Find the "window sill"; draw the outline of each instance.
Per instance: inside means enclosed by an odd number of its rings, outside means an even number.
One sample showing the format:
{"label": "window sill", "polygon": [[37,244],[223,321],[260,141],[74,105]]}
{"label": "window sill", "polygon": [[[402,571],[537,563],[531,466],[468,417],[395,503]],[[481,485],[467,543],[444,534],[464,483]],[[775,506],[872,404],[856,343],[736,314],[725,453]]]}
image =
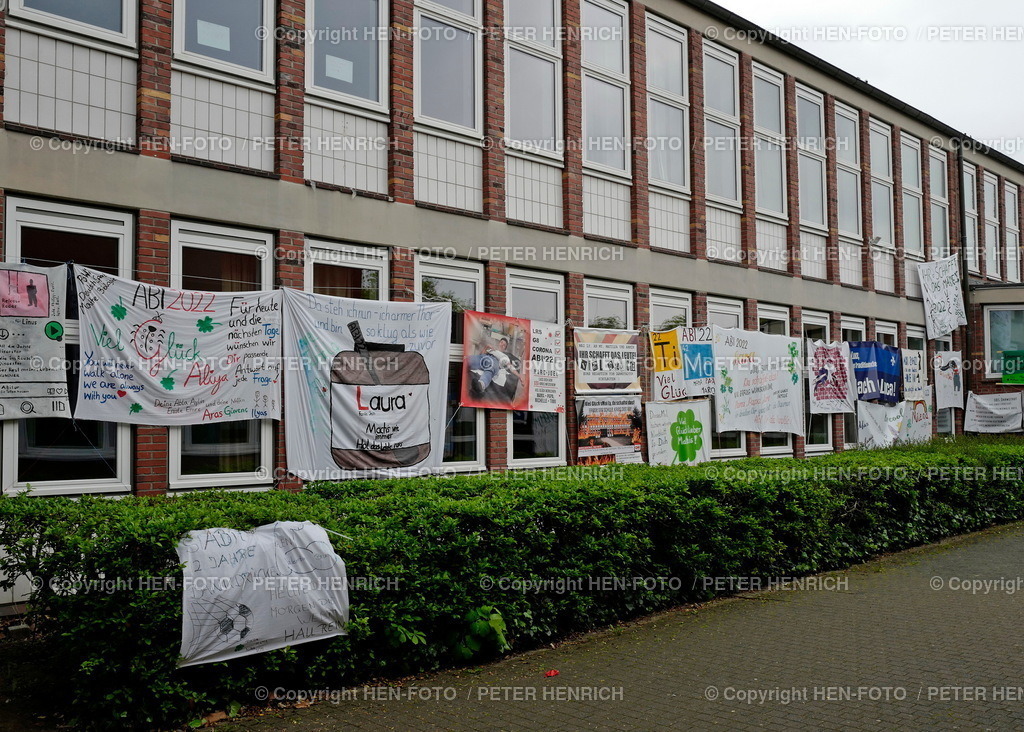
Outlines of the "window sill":
{"label": "window sill", "polygon": [[384,123],[390,122],[390,115],[387,105],[377,104],[368,100],[361,100],[355,97],[346,97],[340,94],[334,95],[329,92],[314,88],[306,88],[304,102],[311,105],[318,106],[363,117]]}
{"label": "window sill", "polygon": [[171,65],[172,72],[185,73],[206,78],[211,80],[228,83],[268,94],[276,94],[272,77],[251,77],[241,73],[235,73],[214,67],[207,66],[191,60],[176,57]]}
{"label": "window sill", "polygon": [[62,22],[58,19],[52,20],[33,17],[22,17],[11,14],[13,7],[6,18],[6,27],[31,33],[136,60],[139,58],[136,37],[119,38],[99,28],[93,29],[87,26]]}

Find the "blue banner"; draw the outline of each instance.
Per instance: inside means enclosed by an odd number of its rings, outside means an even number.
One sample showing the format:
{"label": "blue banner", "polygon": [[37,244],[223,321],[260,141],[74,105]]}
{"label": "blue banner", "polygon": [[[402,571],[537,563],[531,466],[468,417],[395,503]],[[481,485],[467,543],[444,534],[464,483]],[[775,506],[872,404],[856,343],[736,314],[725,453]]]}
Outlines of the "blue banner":
{"label": "blue banner", "polygon": [[851,356],[858,398],[863,401],[879,401],[889,404],[897,404],[900,400],[900,385],[902,378],[902,361],[900,349],[872,341],[850,342]]}

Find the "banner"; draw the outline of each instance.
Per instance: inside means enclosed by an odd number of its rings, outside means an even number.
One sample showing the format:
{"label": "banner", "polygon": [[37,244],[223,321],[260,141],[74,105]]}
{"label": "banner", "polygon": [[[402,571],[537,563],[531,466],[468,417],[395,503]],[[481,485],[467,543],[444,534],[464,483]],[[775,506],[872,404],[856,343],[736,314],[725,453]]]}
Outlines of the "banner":
{"label": "banner", "polygon": [[285,422],[288,470],[305,480],[332,480],[362,477],[398,477],[437,470],[443,459],[451,314],[451,303],[397,303],[339,298],[284,289],[286,337],[285,341],[287,414]]}
{"label": "banner", "polygon": [[653,362],[654,378],[653,391],[659,401],[670,401],[688,397],[713,395],[715,390],[714,377],[714,361],[711,340],[711,327],[694,328],[680,327],[669,331],[651,331],[649,337]]}
{"label": "banner", "polygon": [[908,400],[903,402],[904,414],[897,440],[898,442],[913,444],[929,442],[933,436],[933,412],[930,386],[924,389],[925,395],[923,399],[912,401]]}
{"label": "banner", "polygon": [[610,396],[606,397],[589,397],[577,400],[578,428],[578,465],[589,465],[617,463],[643,463],[641,439],[643,427],[642,423],[641,400],[640,396]]}
{"label": "banner", "polygon": [[195,425],[254,419],[281,419],[281,292],[207,292],[173,289],[135,282],[74,264],[79,302],[82,358],[75,418],[150,425]]}
{"label": "banner", "polygon": [[810,412],[816,414],[851,413],[855,411],[856,391],[850,357],[849,344],[841,342],[828,343],[808,339],[806,343],[808,358],[809,377],[808,381]]}
{"label": "banner", "polygon": [[900,400],[899,392],[902,379],[902,360],[899,349],[873,341],[849,342],[858,399],[865,401],[881,401],[888,404],[897,404]]}
{"label": "banner", "polygon": [[857,405],[858,427],[858,446],[865,449],[877,449],[889,447],[895,444],[899,437],[902,427],[907,404],[903,401],[896,405],[875,404],[870,402],[860,401]]}
{"label": "banner", "polygon": [[465,310],[463,374],[460,403],[464,406],[539,412],[565,412],[564,346],[564,331],[561,325]]}
{"label": "banner", "polygon": [[223,661],[346,634],[349,606],[345,565],[333,548],[324,529],[308,522],[279,522],[247,531],[220,528],[191,531],[177,546],[178,558],[183,565],[182,638],[178,667]]}
{"label": "banner", "polygon": [[1021,393],[979,395],[971,391],[968,395],[964,426],[964,432],[989,433],[1009,433],[1021,431],[1024,418],[1024,406]]}
{"label": "banner", "polygon": [[575,359],[575,386],[577,394],[582,394],[609,391],[638,393],[642,391],[639,372],[639,332],[621,330],[574,329]]}
{"label": "banner", "polygon": [[645,406],[646,427],[649,465],[693,465],[710,461],[711,439],[711,402],[707,399],[682,402],[648,402]]}
{"label": "banner", "polygon": [[940,410],[950,408],[964,409],[963,366],[960,352],[952,351],[938,351],[933,361],[933,368],[935,379],[936,409]]}
{"label": "banner", "polygon": [[0,420],[42,417],[71,417],[68,399],[67,372],[64,365],[65,357],[64,331],[67,282],[67,266],[41,268],[23,264],[0,263]]}
{"label": "banner", "polygon": [[927,388],[927,372],[925,366],[925,352],[918,350],[901,349],[903,384],[903,398],[907,401],[919,401],[925,399]]}
{"label": "banner", "polygon": [[1001,383],[1019,385],[1024,384],[1024,351],[1018,350],[1004,351],[1002,355],[1002,376]]}
{"label": "banner", "polygon": [[942,338],[961,325],[967,325],[966,311],[964,305],[961,278],[956,254],[947,258],[931,262],[923,262],[918,264],[919,275],[923,296],[928,339]]}
{"label": "banner", "polygon": [[713,346],[716,362],[716,411],[718,431],[786,432],[804,436],[802,366],[800,339],[713,326]]}

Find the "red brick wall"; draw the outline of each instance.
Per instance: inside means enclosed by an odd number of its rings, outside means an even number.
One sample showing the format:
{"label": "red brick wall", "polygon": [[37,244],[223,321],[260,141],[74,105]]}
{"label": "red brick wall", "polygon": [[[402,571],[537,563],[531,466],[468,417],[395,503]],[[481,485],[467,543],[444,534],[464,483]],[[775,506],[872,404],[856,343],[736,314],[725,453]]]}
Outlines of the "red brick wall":
{"label": "red brick wall", "polygon": [[[575,406],[575,390],[574,386],[575,370],[575,350],[573,344],[573,334],[572,329],[566,329],[566,417],[567,433],[569,437],[569,454],[567,458],[568,464],[575,464],[577,455],[576,444],[572,438],[576,433],[577,416]],[[575,327],[586,327],[584,315],[584,275],[571,273],[566,276],[566,318],[571,321]]]}
{"label": "red brick wall", "polygon": [[390,299],[396,302],[413,302],[415,290],[415,262],[416,254],[414,250],[398,247],[393,247],[389,250],[390,258],[390,276],[391,280]]}
{"label": "red brick wall", "polygon": [[[508,464],[508,443],[511,438],[511,432],[509,428],[509,412],[505,410],[490,409],[484,411],[486,428],[485,440],[486,448],[485,462],[489,470],[505,470]],[[499,262],[490,262],[486,265],[485,300],[485,311],[502,315],[507,313],[507,289],[506,285],[507,269],[506,264]]]}
{"label": "red brick wall", "polygon": [[304,179],[304,156],[302,145],[304,130],[305,62],[305,45],[302,41],[302,32],[305,28],[305,0],[278,0],[278,10],[277,25],[285,31],[276,46],[277,92],[275,100],[275,172],[285,181],[302,183]]}
{"label": "red brick wall", "polygon": [[[277,241],[274,253],[274,273],[276,285],[304,290],[304,266],[305,236],[303,232],[287,231],[278,231],[276,236]],[[273,469],[274,485],[275,489],[294,491],[302,490],[302,480],[287,474],[285,423],[281,421],[273,421],[274,445],[274,464]],[[282,385],[283,400],[287,398],[286,386]]]}
{"label": "red brick wall", "polygon": [[[646,59],[646,10],[639,2],[630,5],[630,37],[629,41],[632,90],[631,110],[632,114],[632,139],[636,142],[645,141],[648,136],[648,117]],[[649,189],[649,152],[646,144],[633,144],[631,148],[633,185],[631,191],[632,243],[643,248],[650,248]]]}
{"label": "red brick wall", "polygon": [[869,244],[873,236],[872,213],[871,167],[870,162],[870,115],[865,111],[861,111],[859,128],[861,157],[862,211],[862,223],[863,245],[862,255],[863,271],[863,286],[870,290],[874,289],[873,247]]}
{"label": "red brick wall", "polygon": [[0,129],[2,129],[4,124],[4,99],[5,77],[6,66],[5,59],[6,37],[6,10],[0,13]]}
{"label": "red brick wall", "polygon": [[583,236],[583,189],[582,185],[583,167],[582,80],[582,48],[580,32],[580,3],[576,0],[563,0],[562,9],[563,24],[567,30],[563,44],[564,84],[563,91],[564,135],[567,142],[564,158],[565,169],[563,175],[563,227],[572,235]]}
{"label": "red brick wall", "polygon": [[797,115],[796,80],[791,74],[784,77],[784,119],[786,138],[789,144],[785,153],[786,189],[787,208],[789,219],[787,232],[788,271],[795,276],[800,276],[802,271],[800,236],[799,166],[798,152],[796,142],[798,138]]}
{"label": "red brick wall", "polygon": [[697,31],[691,31],[688,35],[691,145],[690,146],[691,167],[690,240],[690,252],[698,258],[707,258],[707,211],[705,191],[706,181],[706,152],[704,142],[704,120],[703,37]]}
{"label": "red brick wall", "polygon": [[484,106],[484,134],[488,144],[483,151],[483,210],[485,215],[494,220],[501,221],[506,220],[506,175],[503,145],[505,137],[505,47],[502,30],[504,26],[504,5],[502,0],[486,0],[484,6],[483,26],[485,30],[483,46],[484,90],[486,100]]}
{"label": "red brick wall", "polygon": [[391,25],[392,35],[390,55],[391,66],[389,138],[391,142],[391,153],[389,157],[389,194],[397,203],[414,203],[414,137],[413,133],[414,113],[414,76],[413,57],[414,43],[412,29],[414,23],[413,0],[391,0]]}
{"label": "red brick wall", "polygon": [[138,102],[137,119],[137,135],[141,154],[164,158],[170,158],[171,73],[173,0],[141,0],[139,7],[140,20],[137,98]]}
{"label": "red brick wall", "polygon": [[740,176],[742,205],[741,232],[742,265],[752,268],[757,266],[756,217],[755,153],[752,144],[746,144],[754,139],[753,124],[754,105],[753,92],[753,75],[752,56],[743,52],[739,58],[739,69],[740,141],[740,157],[741,167]]}
{"label": "red brick wall", "polygon": [[836,143],[835,96],[825,94],[824,99],[825,133],[827,141],[833,144],[826,144],[826,191],[828,211],[828,232],[826,245],[827,269],[827,277],[830,282],[840,282],[839,240],[838,235],[838,169]]}
{"label": "red brick wall", "polygon": [[894,125],[892,129],[892,146],[893,199],[894,243],[896,248],[895,265],[895,295],[900,296],[905,296],[905,248],[903,224],[902,171],[902,158],[901,131],[899,127]]}

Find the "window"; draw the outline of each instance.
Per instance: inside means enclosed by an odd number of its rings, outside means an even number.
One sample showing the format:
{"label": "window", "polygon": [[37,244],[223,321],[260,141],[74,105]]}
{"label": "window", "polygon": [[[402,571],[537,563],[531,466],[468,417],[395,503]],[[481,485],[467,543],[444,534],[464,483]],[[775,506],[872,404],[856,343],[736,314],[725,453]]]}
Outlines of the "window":
{"label": "window", "polygon": [[[532,467],[566,464],[566,414],[515,411],[509,414],[509,435],[508,456],[509,464],[515,467]],[[564,281],[562,276],[544,273],[510,270],[507,274],[507,312],[509,316],[556,323],[561,327],[564,322]]]}
{"label": "window", "polygon": [[924,257],[923,216],[923,195],[921,145],[920,141],[906,135],[901,135],[903,225],[904,246],[906,255],[922,261]]}
{"label": "window", "polygon": [[818,93],[803,87],[797,87],[797,104],[799,179],[800,223],[820,229],[827,229],[828,216],[827,205],[824,133],[823,98]]}
{"label": "window", "polygon": [[[810,396],[809,391],[805,389],[804,401],[807,418],[807,426],[805,438],[805,452],[826,452],[832,450],[832,414],[810,414]],[[829,331],[829,314],[806,311],[802,312],[803,339],[820,340],[826,343],[830,342]]]}
{"label": "window", "polygon": [[627,140],[629,125],[629,95],[627,17],[626,5],[615,0],[584,0],[582,6],[583,57],[584,163],[611,172],[628,175],[630,167]]}
{"label": "window", "polygon": [[999,209],[1000,205],[999,187],[999,180],[995,175],[986,172],[983,179],[984,201],[986,277],[997,279],[1001,278],[1001,230]]}
{"label": "window", "polygon": [[1017,305],[986,306],[984,311],[986,378],[1001,378],[1003,353],[1007,351],[1024,350],[1024,307]]}
{"label": "window", "polygon": [[317,294],[368,300],[387,300],[388,272],[387,250],[339,244],[315,240],[308,240],[305,273],[305,289]]}
{"label": "window", "polygon": [[[863,319],[844,316],[841,321],[841,339],[848,342],[863,341],[866,335],[866,324]],[[847,449],[856,447],[859,441],[857,413],[844,413],[844,445]]]}
{"label": "window", "polygon": [[[758,320],[760,333],[789,336],[789,308],[765,305],[758,305]],[[767,455],[792,453],[791,433],[773,432],[766,432],[761,434],[761,455]]]}
{"label": "window", "polygon": [[131,0],[11,0],[10,15],[57,27],[92,38],[108,41],[119,44],[134,46],[136,42],[136,1]]}
{"label": "window", "polygon": [[306,45],[307,85],[312,92],[359,105],[381,110],[387,107],[386,93],[388,80],[388,45],[380,30],[388,27],[388,9],[386,0],[348,0],[340,3],[333,0],[307,0],[307,24],[316,42]]}
{"label": "window", "polygon": [[785,131],[782,75],[765,67],[754,64],[754,107],[756,206],[758,211],[782,218],[786,217],[787,210],[786,201]]}
{"label": "window", "polygon": [[415,101],[417,121],[459,133],[480,136],[482,128],[482,67],[481,28],[476,0],[453,1],[443,3],[417,2],[416,20],[418,28],[415,53]]}
{"label": "window", "polygon": [[507,140],[522,149],[561,155],[560,148],[562,119],[562,68],[561,47],[554,42],[556,29],[560,26],[560,5],[552,0],[532,0],[531,2],[506,4],[507,21],[506,72]]}
{"label": "window", "polygon": [[709,198],[736,206],[740,206],[739,163],[739,143],[738,58],[734,53],[708,42],[704,44],[705,136],[707,192]]}
{"label": "window", "polygon": [[964,205],[966,213],[965,230],[966,245],[967,249],[966,255],[969,272],[979,273],[980,269],[978,253],[978,218],[977,195],[977,170],[972,164],[964,163],[963,186]]}
{"label": "window", "polygon": [[870,146],[872,205],[872,227],[873,235],[877,240],[876,246],[890,250],[894,248],[893,218],[893,185],[891,156],[892,132],[890,126],[875,120],[871,120],[870,131]]}
{"label": "window", "polygon": [[587,328],[616,329],[633,329],[632,305],[633,297],[632,285],[586,280],[584,284],[584,294],[585,308],[584,315]]}
{"label": "window", "polygon": [[861,181],[860,161],[859,116],[855,110],[837,103],[835,115],[836,131],[837,191],[838,226],[840,235],[849,244],[861,244],[862,234]]}
{"label": "window", "polygon": [[[746,434],[740,431],[718,432],[716,410],[712,404],[712,458],[742,457],[746,455]],[[743,328],[743,303],[740,301],[709,297],[707,303],[708,316],[707,321],[708,326],[717,325],[723,328]]]}
{"label": "window", "polygon": [[[22,492],[30,487],[39,495],[126,492],[131,490],[130,427],[114,423],[52,418],[25,419],[2,422],[3,456],[0,460],[3,494]],[[130,215],[82,207],[46,203],[10,197],[7,201],[6,253],[8,261],[48,267],[71,261],[119,276],[130,276],[133,220]],[[72,279],[67,293],[66,356],[71,366],[68,373],[69,400],[73,410],[77,397],[80,344],[77,302]]]}
{"label": "window", "polygon": [[661,290],[652,288],[650,292],[650,309],[649,328],[653,331],[665,331],[680,327],[690,327],[691,322],[692,304],[691,295],[668,290]]}
{"label": "window", "polygon": [[687,35],[681,27],[647,16],[647,56],[648,118],[650,143],[649,160],[650,177],[652,184],[665,186],[684,191],[689,191],[689,120]]}
{"label": "window", "polygon": [[949,204],[947,170],[947,155],[943,150],[931,149],[929,153],[929,173],[931,228],[931,259],[941,259],[949,256],[950,249]]}
{"label": "window", "polygon": [[1004,194],[1005,219],[1006,253],[1007,266],[1006,277],[1007,282],[1017,283],[1021,282],[1020,230],[1019,188],[1015,185],[1006,182]]}
{"label": "window", "polygon": [[898,327],[896,323],[878,321],[876,324],[876,341],[889,346],[898,346]]}
{"label": "window", "polygon": [[273,57],[274,47],[272,31],[276,26],[273,0],[222,0],[218,2],[199,0],[176,0],[174,9],[175,31],[175,58],[217,70],[269,82],[273,80]]}

